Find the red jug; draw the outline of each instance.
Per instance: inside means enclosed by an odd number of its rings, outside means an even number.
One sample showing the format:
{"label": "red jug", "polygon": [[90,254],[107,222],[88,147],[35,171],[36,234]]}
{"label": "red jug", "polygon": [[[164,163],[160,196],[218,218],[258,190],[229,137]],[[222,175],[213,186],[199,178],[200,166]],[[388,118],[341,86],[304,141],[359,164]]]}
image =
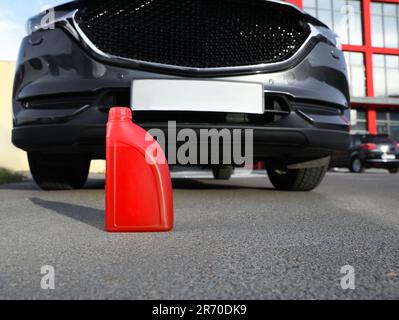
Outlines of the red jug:
{"label": "red jug", "polygon": [[[164,232],[172,230],[174,222],[172,185],[169,167],[165,156],[157,142],[144,129],[132,123],[132,112],[129,108],[115,107],[110,110],[107,127],[106,146],[106,232]],[[157,147],[158,153],[156,157],[148,153],[149,148],[154,151],[154,143]]]}

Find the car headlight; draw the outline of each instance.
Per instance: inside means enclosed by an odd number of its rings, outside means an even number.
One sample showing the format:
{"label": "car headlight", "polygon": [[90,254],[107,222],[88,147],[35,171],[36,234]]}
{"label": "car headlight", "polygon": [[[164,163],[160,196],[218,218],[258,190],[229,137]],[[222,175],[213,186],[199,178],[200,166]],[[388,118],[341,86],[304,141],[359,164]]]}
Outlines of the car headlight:
{"label": "car headlight", "polygon": [[28,35],[30,35],[35,32],[39,30],[43,30],[54,29],[55,17],[54,11],[53,9],[49,9],[39,14],[34,16],[27,21],[26,26],[26,31]]}

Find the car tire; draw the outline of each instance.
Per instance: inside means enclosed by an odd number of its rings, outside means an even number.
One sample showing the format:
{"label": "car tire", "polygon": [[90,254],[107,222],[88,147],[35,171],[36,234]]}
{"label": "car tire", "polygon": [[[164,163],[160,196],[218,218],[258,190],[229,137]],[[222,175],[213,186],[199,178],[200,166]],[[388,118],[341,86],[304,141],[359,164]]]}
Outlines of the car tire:
{"label": "car tire", "polygon": [[60,155],[44,154],[28,153],[28,159],[31,173],[34,180],[39,187],[44,190],[63,190],[82,189],[87,180],[89,172],[91,160],[87,157],[80,155]]}
{"label": "car tire", "polygon": [[356,157],[352,159],[350,166],[350,168],[349,168],[352,173],[363,173],[364,171],[364,167],[362,162],[360,158]]}
{"label": "car tire", "polygon": [[217,180],[229,180],[231,177],[234,171],[233,167],[231,166],[218,166],[212,168],[214,178]]}
{"label": "car tire", "polygon": [[389,171],[391,174],[397,174],[399,172],[399,168],[395,167],[397,168],[390,168]]}
{"label": "car tire", "polygon": [[328,165],[325,166],[313,168],[290,170],[283,171],[272,169],[268,169],[268,175],[270,180],[273,185],[277,190],[288,191],[309,191],[313,190],[318,187],[323,180],[325,176],[328,169]]}

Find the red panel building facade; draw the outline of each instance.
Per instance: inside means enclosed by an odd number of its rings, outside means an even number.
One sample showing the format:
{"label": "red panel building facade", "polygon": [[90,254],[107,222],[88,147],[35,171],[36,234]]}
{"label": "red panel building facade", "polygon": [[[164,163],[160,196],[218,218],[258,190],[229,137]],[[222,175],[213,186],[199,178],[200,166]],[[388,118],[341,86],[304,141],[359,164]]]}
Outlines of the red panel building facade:
{"label": "red panel building facade", "polygon": [[340,36],[347,62],[351,89],[353,113],[353,131],[357,133],[388,134],[399,141],[399,0],[289,0],[293,3],[319,19],[329,26]]}

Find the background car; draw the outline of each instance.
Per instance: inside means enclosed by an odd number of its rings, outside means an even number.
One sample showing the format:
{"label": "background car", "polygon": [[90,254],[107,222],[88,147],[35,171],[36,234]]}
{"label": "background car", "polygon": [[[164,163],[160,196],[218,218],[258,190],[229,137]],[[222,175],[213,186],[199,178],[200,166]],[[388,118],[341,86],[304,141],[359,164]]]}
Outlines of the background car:
{"label": "background car", "polygon": [[351,172],[360,173],[369,168],[378,168],[385,169],[394,174],[398,172],[399,164],[399,143],[395,141],[387,135],[351,135],[351,145],[348,150],[344,151],[335,152],[332,158],[331,167],[337,167],[348,168]]}

